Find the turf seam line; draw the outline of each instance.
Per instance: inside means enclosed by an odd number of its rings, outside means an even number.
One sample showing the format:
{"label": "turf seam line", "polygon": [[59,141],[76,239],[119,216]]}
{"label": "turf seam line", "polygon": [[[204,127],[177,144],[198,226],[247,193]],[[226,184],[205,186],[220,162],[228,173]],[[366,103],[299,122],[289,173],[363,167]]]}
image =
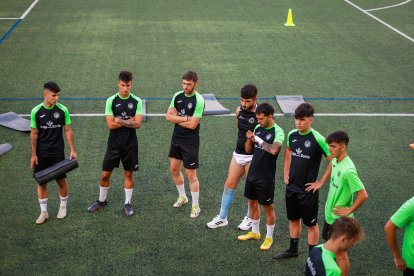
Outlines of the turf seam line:
{"label": "turf seam line", "polygon": [[348,0],[343,0],[346,2],[359,10],[369,16],[376,20],[387,27],[401,35],[409,40],[414,43],[414,38],[411,37],[400,31],[394,27],[387,23],[375,16],[360,7],[352,2]]}
{"label": "turf seam line", "polygon": [[2,43],[11,33],[20,23],[22,20],[23,19],[18,19],[8,30],[0,39],[0,44],[2,44]]}

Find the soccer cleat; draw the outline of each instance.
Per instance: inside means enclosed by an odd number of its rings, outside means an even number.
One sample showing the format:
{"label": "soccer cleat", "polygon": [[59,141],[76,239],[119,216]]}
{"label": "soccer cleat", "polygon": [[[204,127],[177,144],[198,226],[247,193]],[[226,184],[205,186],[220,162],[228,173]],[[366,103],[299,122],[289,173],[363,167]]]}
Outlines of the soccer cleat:
{"label": "soccer cleat", "polygon": [[188,203],[188,198],[185,196],[180,196],[176,199],[178,200],[173,204],[173,207],[177,208],[180,207],[185,204]]}
{"label": "soccer cleat", "polygon": [[247,234],[238,236],[238,240],[245,241],[253,239],[256,240],[260,239],[261,235],[262,234],[258,233],[248,232]]}
{"label": "soccer cleat", "polygon": [[247,231],[251,228],[251,223],[252,225],[251,219],[249,217],[245,216],[241,223],[239,224],[237,228],[240,230]]}
{"label": "soccer cleat", "polygon": [[67,213],[67,210],[65,206],[61,206],[59,209],[57,216],[58,219],[62,219],[66,217]]}
{"label": "soccer cleat", "polygon": [[260,247],[261,250],[269,250],[273,243],[273,239],[269,237],[266,237],[264,241]]}
{"label": "soccer cleat", "polygon": [[298,257],[299,253],[297,252],[293,252],[288,249],[286,250],[285,250],[276,254],[273,258],[274,259],[284,259],[289,258]]}
{"label": "soccer cleat", "polygon": [[133,216],[134,214],[134,212],[131,204],[129,203],[127,204],[125,204],[124,211],[125,211],[125,215],[128,217]]}
{"label": "soccer cleat", "polygon": [[220,227],[227,226],[228,224],[228,220],[226,219],[221,219],[219,215],[218,214],[213,220],[208,223],[207,222],[207,227],[211,229],[214,229]]}
{"label": "soccer cleat", "polygon": [[193,205],[192,208],[190,216],[191,218],[195,218],[198,217],[201,211],[200,207],[198,206],[200,205]]}
{"label": "soccer cleat", "polygon": [[36,221],[36,224],[43,224],[48,218],[49,220],[49,216],[47,211],[42,211]]}
{"label": "soccer cleat", "polygon": [[94,212],[100,208],[106,206],[108,202],[107,201],[106,199],[104,202],[102,202],[98,200],[92,204],[88,207],[87,211],[90,213]]}

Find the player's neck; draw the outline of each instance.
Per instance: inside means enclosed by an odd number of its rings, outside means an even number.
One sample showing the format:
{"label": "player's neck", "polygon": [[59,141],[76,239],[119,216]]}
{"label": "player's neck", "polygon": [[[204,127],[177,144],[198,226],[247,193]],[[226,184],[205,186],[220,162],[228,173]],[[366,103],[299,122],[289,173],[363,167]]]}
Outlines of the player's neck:
{"label": "player's neck", "polygon": [[338,163],[342,161],[348,156],[346,151],[344,151],[337,157],[337,161]]}
{"label": "player's neck", "polygon": [[51,107],[55,106],[50,103],[46,101],[43,102],[44,107],[46,107],[48,109],[53,108]]}
{"label": "player's neck", "polygon": [[340,250],[339,251],[339,246],[335,244],[335,242],[334,241],[330,239],[331,240],[329,240],[324,244],[323,245],[324,248],[332,252],[336,255],[338,254]]}

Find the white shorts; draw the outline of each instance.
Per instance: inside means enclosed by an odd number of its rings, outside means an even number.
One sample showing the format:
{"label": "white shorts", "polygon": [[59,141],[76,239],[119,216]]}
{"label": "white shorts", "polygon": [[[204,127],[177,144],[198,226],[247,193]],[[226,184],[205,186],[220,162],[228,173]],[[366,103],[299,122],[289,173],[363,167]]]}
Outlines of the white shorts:
{"label": "white shorts", "polygon": [[238,154],[235,152],[233,152],[233,156],[235,159],[236,163],[240,166],[244,167],[245,166],[249,163],[251,162],[253,155],[250,155]]}

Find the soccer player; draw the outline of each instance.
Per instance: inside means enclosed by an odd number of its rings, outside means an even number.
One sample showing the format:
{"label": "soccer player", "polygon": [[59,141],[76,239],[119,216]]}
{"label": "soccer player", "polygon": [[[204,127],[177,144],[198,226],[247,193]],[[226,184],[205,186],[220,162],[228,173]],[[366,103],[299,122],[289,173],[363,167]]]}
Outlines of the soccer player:
{"label": "soccer player", "polygon": [[[50,81],[44,84],[43,89],[44,102],[31,109],[31,132],[30,136],[31,146],[31,153],[30,168],[36,173],[65,159],[64,148],[64,141],[62,133],[62,129],[64,130],[67,142],[70,148],[70,159],[77,159],[77,155],[74,146],[74,136],[70,126],[71,122],[69,111],[64,105],[58,103],[59,93],[61,90],[57,83]],[[68,184],[66,180],[66,173],[55,179],[59,187],[60,206],[57,218],[61,219],[65,218],[67,214]],[[49,217],[47,209],[48,192],[46,183],[40,183],[37,187],[37,193],[41,211],[40,215],[36,221],[37,224],[43,224]]]}
{"label": "soccer player", "polygon": [[275,122],[273,118],[274,110],[270,104],[266,103],[262,103],[256,107],[256,115],[258,123],[253,132],[249,130],[246,133],[247,139],[245,145],[245,149],[247,153],[253,153],[251,165],[247,175],[244,194],[248,201],[251,216],[252,226],[252,231],[244,235],[238,236],[238,240],[244,241],[253,239],[257,240],[261,238],[260,229],[260,212],[259,203],[263,207],[266,217],[267,234],[260,248],[262,250],[269,250],[273,242],[273,235],[276,217],[273,204],[275,185],[275,181],[276,161],[284,140],[284,132]]}
{"label": "soccer player", "polygon": [[[207,227],[212,228],[212,229],[228,225],[227,214],[234,197],[235,191],[242,176],[247,175],[252,157],[253,156],[245,151],[246,133],[248,130],[253,131],[257,124],[257,120],[255,112],[257,104],[257,87],[252,84],[247,84],[241,88],[240,106],[236,108],[236,113],[238,132],[236,147],[229,166],[228,175],[224,186],[224,190],[222,196],[220,212],[211,222],[207,223]],[[248,208],[248,212],[238,227],[241,230],[249,230],[251,226],[250,216]]]}
{"label": "soccer player", "polygon": [[[319,228],[317,222],[319,194],[319,190],[329,178],[331,169],[330,164],[331,159],[329,151],[329,147],[324,138],[321,134],[312,128],[312,124],[314,120],[314,109],[309,103],[302,103],[296,109],[294,114],[296,129],[289,132],[287,139],[287,146],[285,150],[284,169],[284,181],[286,185],[286,193],[285,197],[286,201],[287,217],[289,221],[290,239],[290,244],[289,248],[275,255],[274,258],[279,259],[289,258],[298,256],[298,244],[301,233],[302,222],[307,228],[307,235],[309,252],[313,247],[319,243]],[[317,180],[322,156],[327,158],[328,164],[323,175],[320,180]]]}
{"label": "soccer player", "polygon": [[[387,241],[392,253],[394,258],[394,262],[397,270],[404,271],[404,276],[414,275],[414,196],[401,206],[385,225],[385,229]],[[404,240],[403,239],[402,255],[397,242],[396,232],[398,228],[402,228],[405,227]]]}
{"label": "soccer player", "polygon": [[106,123],[109,129],[109,135],[106,153],[103,162],[100,185],[99,199],[88,207],[87,211],[91,213],[107,205],[107,195],[110,184],[110,179],[113,169],[119,166],[120,161],[122,161],[124,172],[124,187],[125,195],[124,210],[126,217],[134,216],[134,211],[131,204],[131,200],[134,186],[133,172],[138,170],[138,141],[136,131],[141,125],[142,119],[142,100],[138,97],[131,93],[133,82],[133,76],[131,72],[127,71],[121,71],[117,80],[118,91],[116,94],[108,98],[106,102],[105,115]]}
{"label": "soccer player", "polygon": [[355,219],[347,217],[341,217],[335,221],[332,226],[328,241],[325,243],[317,246],[312,249],[306,261],[306,276],[323,276],[327,275],[336,276],[341,276],[341,269],[338,265],[337,260],[337,256],[346,254],[348,250],[352,248],[357,242],[362,241],[364,237],[364,233],[359,223]]}
{"label": "soccer player", "polygon": [[179,196],[173,207],[177,208],[188,202],[184,185],[184,177],[181,171],[181,167],[184,166],[186,175],[187,176],[192,197],[192,207],[190,217],[197,218],[201,210],[199,206],[199,182],[196,171],[199,165],[199,149],[200,139],[199,135],[200,123],[204,109],[204,99],[196,90],[198,83],[198,76],[196,72],[192,71],[187,71],[182,77],[182,84],[183,90],[174,94],[170,105],[166,114],[166,120],[174,124],[174,127],[169,154],[170,169],[172,177],[178,191]]}
{"label": "soccer player", "polygon": [[[342,131],[337,131],[330,134],[326,139],[329,145],[329,150],[333,159],[331,163],[332,167],[329,190],[325,208],[325,221],[322,233],[322,237],[324,240],[328,240],[330,229],[337,218],[345,216],[354,217],[354,212],[367,200],[368,195],[363,184],[358,175],[354,164],[347,153],[349,138],[346,132]],[[346,252],[337,256],[337,262],[342,271],[342,275],[348,275],[350,268],[348,254]],[[354,200],[354,194],[356,195]]]}

